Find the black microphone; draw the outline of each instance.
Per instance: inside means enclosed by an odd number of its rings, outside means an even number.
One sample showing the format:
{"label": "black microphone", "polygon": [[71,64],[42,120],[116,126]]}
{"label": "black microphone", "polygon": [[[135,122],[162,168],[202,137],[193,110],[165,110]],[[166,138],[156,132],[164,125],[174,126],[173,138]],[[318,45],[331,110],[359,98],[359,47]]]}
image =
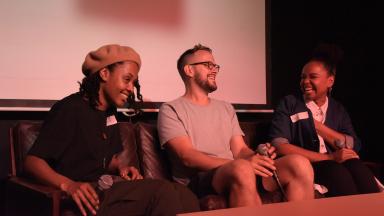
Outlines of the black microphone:
{"label": "black microphone", "polygon": [[112,186],[114,182],[113,177],[110,175],[103,175],[99,177],[99,180],[98,180],[96,189],[101,192],[102,192],[112,187]]}
{"label": "black microphone", "polygon": [[[104,197],[104,192],[110,188],[111,188],[114,182],[114,177],[110,175],[106,174],[100,176],[97,182],[92,182],[91,184],[92,186],[95,190],[99,199],[100,203],[103,201]],[[87,215],[93,215],[93,213],[87,208],[85,208]]]}
{"label": "black microphone", "polygon": [[335,142],[335,146],[340,149],[345,148],[346,148],[346,145],[344,141],[343,143],[340,139],[336,139]]}
{"label": "black microphone", "polygon": [[104,198],[104,192],[110,188],[111,188],[114,182],[113,176],[105,174],[100,176],[97,182],[95,182],[91,183],[97,194],[101,203]]}
{"label": "black microphone", "polygon": [[[288,201],[284,188],[282,186],[277,174],[276,170],[271,170],[273,174],[273,178],[274,178],[279,188],[281,193],[282,193],[283,199],[286,201]],[[266,144],[259,144],[257,148],[257,152],[261,155],[266,156],[270,158],[272,158],[271,157],[268,152],[268,148],[269,149]]]}
{"label": "black microphone", "polygon": [[95,188],[97,193],[99,194],[103,194],[106,190],[110,189],[113,185],[113,184],[118,182],[125,181],[124,179],[119,176],[105,174],[100,176],[95,186],[93,187]]}

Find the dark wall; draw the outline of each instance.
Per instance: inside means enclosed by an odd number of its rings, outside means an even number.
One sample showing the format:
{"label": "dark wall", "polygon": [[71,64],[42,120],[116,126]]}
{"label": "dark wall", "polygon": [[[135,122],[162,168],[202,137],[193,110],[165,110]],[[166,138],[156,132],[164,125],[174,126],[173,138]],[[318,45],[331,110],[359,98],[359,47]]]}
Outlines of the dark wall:
{"label": "dark wall", "polygon": [[361,156],[371,160],[383,162],[384,147],[381,143],[381,126],[379,99],[379,92],[384,92],[381,88],[379,64],[383,56],[381,48],[383,37],[379,36],[379,29],[384,26],[381,8],[378,4],[379,1],[332,1],[328,0],[316,1],[275,1],[271,0],[271,19],[270,23],[271,37],[272,101],[274,105],[285,95],[299,91],[299,76],[303,65],[317,44],[321,42],[334,43],[338,44],[344,51],[344,57],[338,68],[335,85],[332,94],[335,98],[343,103],[351,116],[356,131],[362,140],[365,148],[361,151]]}

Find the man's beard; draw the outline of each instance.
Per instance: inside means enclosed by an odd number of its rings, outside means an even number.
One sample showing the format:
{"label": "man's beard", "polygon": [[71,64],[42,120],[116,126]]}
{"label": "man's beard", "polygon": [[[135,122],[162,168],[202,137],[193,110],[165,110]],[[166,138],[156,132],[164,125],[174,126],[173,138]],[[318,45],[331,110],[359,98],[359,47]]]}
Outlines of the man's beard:
{"label": "man's beard", "polygon": [[198,85],[209,93],[213,92],[213,91],[217,90],[217,86],[215,81],[211,82],[210,83],[207,77],[207,79],[203,79],[200,75],[196,75],[196,81]]}

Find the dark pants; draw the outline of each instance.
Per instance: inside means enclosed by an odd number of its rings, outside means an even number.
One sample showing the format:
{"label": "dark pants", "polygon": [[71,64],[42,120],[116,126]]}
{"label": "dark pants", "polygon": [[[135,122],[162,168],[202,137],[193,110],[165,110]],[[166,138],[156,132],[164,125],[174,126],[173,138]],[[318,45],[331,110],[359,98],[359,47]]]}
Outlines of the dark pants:
{"label": "dark pants", "polygon": [[198,211],[199,210],[198,201],[191,191],[190,191],[185,187],[178,184],[160,180],[145,179],[143,180],[129,181],[119,182],[114,184],[113,187],[106,191],[106,192],[98,213],[99,216],[109,215],[107,216],[119,215],[130,216],[147,215],[166,216],[175,215],[179,213]]}
{"label": "dark pants", "polygon": [[328,193],[324,194],[328,197],[331,197],[344,195],[361,194],[379,192],[379,189],[372,173],[359,159],[351,159],[339,164],[338,162],[328,160],[311,163],[314,169],[315,177],[315,183],[317,183],[326,186],[328,189]]}

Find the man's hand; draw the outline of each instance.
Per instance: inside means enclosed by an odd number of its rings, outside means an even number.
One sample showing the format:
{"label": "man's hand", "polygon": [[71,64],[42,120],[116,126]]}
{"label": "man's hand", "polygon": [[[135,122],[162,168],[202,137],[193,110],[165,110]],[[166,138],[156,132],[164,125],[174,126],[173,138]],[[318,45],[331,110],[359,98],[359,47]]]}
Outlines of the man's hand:
{"label": "man's hand", "polygon": [[[263,156],[257,153],[249,158],[248,159],[251,163],[251,164],[254,169],[256,175],[259,175],[263,177],[268,177],[273,176],[273,173],[269,170],[276,170],[273,159],[270,158],[266,156]],[[273,153],[275,156],[276,158],[276,155],[277,154]]]}
{"label": "man's hand", "polygon": [[123,178],[127,180],[132,180],[143,179],[142,175],[139,172],[135,167],[131,166],[125,166],[123,167],[119,167],[119,175]]}
{"label": "man's hand", "polygon": [[341,163],[347,160],[355,158],[358,159],[359,157],[356,152],[351,149],[342,148],[342,149],[337,150],[334,152],[329,155],[331,155],[331,159],[339,163]]}
{"label": "man's hand", "polygon": [[96,210],[98,210],[99,206],[99,199],[97,194],[95,190],[91,185],[91,184],[84,182],[75,182],[71,181],[71,182],[61,184],[60,186],[61,190],[67,193],[74,200],[81,212],[83,216],[87,215],[84,206],[86,206],[89,211],[94,215],[96,215]]}

